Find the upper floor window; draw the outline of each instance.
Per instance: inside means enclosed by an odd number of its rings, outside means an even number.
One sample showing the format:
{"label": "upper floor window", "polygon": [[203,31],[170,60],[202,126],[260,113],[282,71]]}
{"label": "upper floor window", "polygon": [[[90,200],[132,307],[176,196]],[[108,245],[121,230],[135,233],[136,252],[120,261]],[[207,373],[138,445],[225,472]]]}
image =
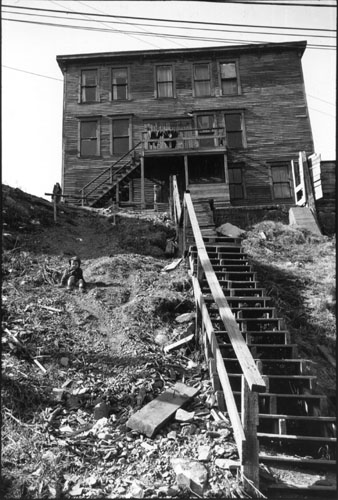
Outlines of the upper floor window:
{"label": "upper floor window", "polygon": [[80,156],[97,156],[99,153],[99,120],[86,120],[80,122]]}
{"label": "upper floor window", "polygon": [[86,102],[97,101],[97,69],[92,69],[90,70],[83,70],[81,73],[81,102]]}
{"label": "upper floor window", "polygon": [[129,118],[121,118],[117,119],[112,119],[112,150],[113,154],[120,154],[122,155],[130,150],[130,122]]}
{"label": "upper floor window", "polygon": [[163,66],[156,66],[156,74],[157,96],[159,98],[172,98],[174,95],[173,69],[173,68],[169,65]]}
{"label": "upper floor window", "polygon": [[235,62],[228,62],[226,63],[220,63],[220,69],[221,89],[222,95],[227,95],[238,94],[239,92],[238,80],[237,67]]}
{"label": "upper floor window", "polygon": [[230,113],[225,115],[225,124],[227,144],[228,148],[240,148],[244,147],[244,127],[243,123],[244,117],[243,119],[242,113]]}
{"label": "upper floor window", "polygon": [[193,68],[194,88],[194,94],[196,97],[205,96],[210,96],[211,94],[210,72],[210,68],[209,63],[197,63],[199,64],[194,64]]}
{"label": "upper floor window", "polygon": [[112,68],[112,100],[124,100],[128,99],[128,67],[123,67],[119,68]]}

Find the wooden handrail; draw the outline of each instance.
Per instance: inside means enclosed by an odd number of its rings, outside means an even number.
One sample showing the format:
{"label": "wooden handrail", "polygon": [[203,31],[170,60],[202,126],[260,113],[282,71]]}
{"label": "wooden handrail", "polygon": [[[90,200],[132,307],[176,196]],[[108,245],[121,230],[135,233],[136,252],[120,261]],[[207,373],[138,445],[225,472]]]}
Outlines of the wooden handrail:
{"label": "wooden handrail", "polygon": [[[117,160],[114,164],[110,166],[99,174],[93,179],[86,184],[86,185],[82,187],[80,191],[84,194],[85,189],[93,183],[103,175],[107,173],[108,171],[110,174],[111,169],[114,167],[122,160],[138,147],[142,142],[143,141],[139,141],[134,147]],[[114,175],[120,171],[125,166],[121,166],[114,174]]]}
{"label": "wooden handrail", "polygon": [[192,202],[191,197],[189,193],[185,193],[184,198],[184,205],[187,210],[192,228],[199,258],[214,300],[218,307],[220,316],[223,322],[236,355],[246,381],[251,391],[262,392],[266,392],[266,385],[256,365],[249,349],[238,326],[237,322],[225,297],[209,259],[204,243]]}

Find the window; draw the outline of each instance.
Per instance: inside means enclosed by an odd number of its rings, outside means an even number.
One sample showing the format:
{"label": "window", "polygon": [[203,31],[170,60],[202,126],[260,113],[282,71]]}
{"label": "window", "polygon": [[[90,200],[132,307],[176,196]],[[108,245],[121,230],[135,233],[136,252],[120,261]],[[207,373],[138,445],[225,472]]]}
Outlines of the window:
{"label": "window", "polygon": [[81,102],[88,102],[97,101],[97,69],[91,70],[85,70],[81,72]]}
{"label": "window", "polygon": [[173,98],[173,71],[172,66],[166,65],[168,66],[157,66],[156,69],[157,96],[159,98]]}
{"label": "window", "polygon": [[213,135],[214,131],[213,132],[214,116],[212,115],[199,115],[196,117],[197,121],[198,136],[200,137],[204,135],[209,137],[204,139],[199,139],[199,146],[202,147],[214,146],[214,140],[211,136]]}
{"label": "window", "polygon": [[231,113],[225,115],[225,126],[226,130],[227,146],[230,148],[240,148],[244,147],[243,120],[242,113]]}
{"label": "window", "polygon": [[225,182],[224,160],[223,156],[216,155],[208,156],[202,156],[190,156],[188,160],[188,164],[189,184],[223,183]]}
{"label": "window", "polygon": [[98,149],[99,141],[99,125],[97,120],[88,120],[80,122],[80,156],[97,156],[99,153]]}
{"label": "window", "polygon": [[228,171],[229,175],[230,200],[244,199],[244,190],[243,179],[242,168],[240,165],[232,166],[229,165]]}
{"label": "window", "polygon": [[211,94],[210,74],[210,70],[209,63],[200,63],[198,64],[194,64],[193,71],[194,71],[193,75],[194,81],[194,93],[195,97],[206,96],[210,96]]}
{"label": "window", "polygon": [[116,119],[112,120],[112,151],[114,155],[119,154],[123,155],[123,154],[128,152],[130,148],[129,131],[129,123],[130,121],[128,117],[123,119]]}
{"label": "window", "polygon": [[235,62],[229,62],[225,63],[220,63],[220,67],[221,89],[222,95],[230,95],[239,93],[238,88],[237,68]]}
{"label": "window", "polygon": [[125,67],[121,68],[112,68],[112,100],[124,100],[128,99],[128,69]]}
{"label": "window", "polygon": [[271,170],[273,189],[273,193],[274,199],[281,198],[291,198],[292,194],[291,193],[291,181],[289,169],[288,165],[284,164],[271,164]]}

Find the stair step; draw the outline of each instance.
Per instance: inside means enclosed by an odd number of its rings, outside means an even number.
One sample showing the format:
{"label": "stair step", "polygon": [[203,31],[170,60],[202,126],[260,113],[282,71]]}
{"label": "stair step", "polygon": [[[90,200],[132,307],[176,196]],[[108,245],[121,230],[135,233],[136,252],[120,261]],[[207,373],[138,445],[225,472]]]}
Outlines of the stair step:
{"label": "stair step", "polygon": [[[301,392],[305,390],[308,391],[312,390],[313,381],[317,378],[315,376],[299,375],[268,375],[262,375],[266,383],[268,393],[272,393],[289,394],[293,391],[297,391]],[[241,391],[242,382],[241,384],[242,377],[242,373],[228,373],[229,378],[231,385],[233,391]]]}
{"label": "stair step", "polygon": [[[260,362],[262,366],[262,374],[267,375],[275,375],[288,373],[290,375],[301,375],[307,372],[309,366],[312,362],[308,360],[302,359],[283,359],[285,360],[277,359],[270,359],[254,358],[255,362]],[[227,369],[228,373],[242,373],[239,363],[237,359],[229,358],[223,358],[223,360]]]}
{"label": "stair step", "polygon": [[317,465],[322,466],[325,471],[327,467],[330,468],[336,467],[336,460],[321,459],[316,459],[305,457],[296,457],[292,455],[278,454],[271,455],[271,454],[264,451],[259,451],[259,461],[262,463],[280,463],[289,464],[291,463],[296,464],[300,467],[306,468],[310,466]]}
{"label": "stair step", "polygon": [[[283,360],[291,358],[296,355],[297,349],[297,344],[248,344],[249,349],[254,357],[258,357],[262,356],[266,359],[275,359],[277,355],[279,359]],[[222,356],[225,356],[229,359],[236,359],[236,355],[234,350],[231,344],[220,343],[219,345]]]}
{"label": "stair step", "polygon": [[336,443],[337,439],[333,437],[319,436],[293,435],[289,434],[267,433],[257,432],[257,437],[262,439],[275,439],[287,441],[295,441],[293,440],[301,441],[305,441],[320,442],[321,444],[328,443]]}
{"label": "stair step", "polygon": [[[252,345],[265,343],[266,344],[272,343],[278,345],[290,344],[290,335],[289,331],[285,330],[279,330],[273,331],[259,331],[241,332],[243,336],[246,340],[250,339],[250,342]],[[217,338],[221,338],[227,341],[229,341],[228,333],[224,330],[216,330],[215,334]]]}
{"label": "stair step", "polygon": [[271,432],[272,430],[279,429],[280,424],[284,425],[285,429],[284,433],[291,434],[311,435],[336,437],[336,417],[305,416],[276,414],[259,414],[259,423],[258,430],[261,432]]}
{"label": "stair step", "polygon": [[[327,407],[327,400],[325,395],[309,394],[291,394],[269,393],[263,393],[258,396],[259,413],[280,413],[287,408],[290,413],[294,414],[315,415],[319,413],[326,413]],[[241,391],[233,391],[233,392],[238,409],[240,409],[241,401]]]}
{"label": "stair step", "polygon": [[[253,330],[257,331],[258,330],[264,331],[264,329],[270,330],[277,329],[275,330],[283,329],[284,322],[283,318],[252,318],[254,319],[246,318],[236,318],[236,321],[241,331],[245,331],[249,332]],[[217,313],[213,314],[209,311],[209,315],[215,329],[218,330],[225,328],[223,322]]]}

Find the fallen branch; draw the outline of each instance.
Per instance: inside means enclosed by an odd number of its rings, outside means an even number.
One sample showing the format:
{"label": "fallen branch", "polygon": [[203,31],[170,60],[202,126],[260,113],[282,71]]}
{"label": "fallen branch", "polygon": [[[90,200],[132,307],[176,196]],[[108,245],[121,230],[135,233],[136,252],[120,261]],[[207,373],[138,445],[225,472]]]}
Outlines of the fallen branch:
{"label": "fallen branch", "polygon": [[29,357],[29,359],[35,363],[43,373],[47,373],[47,370],[40,364],[38,360],[33,357],[32,355],[20,340],[18,339],[6,328],[4,330],[10,337],[14,342],[15,344],[19,346],[22,351]]}

